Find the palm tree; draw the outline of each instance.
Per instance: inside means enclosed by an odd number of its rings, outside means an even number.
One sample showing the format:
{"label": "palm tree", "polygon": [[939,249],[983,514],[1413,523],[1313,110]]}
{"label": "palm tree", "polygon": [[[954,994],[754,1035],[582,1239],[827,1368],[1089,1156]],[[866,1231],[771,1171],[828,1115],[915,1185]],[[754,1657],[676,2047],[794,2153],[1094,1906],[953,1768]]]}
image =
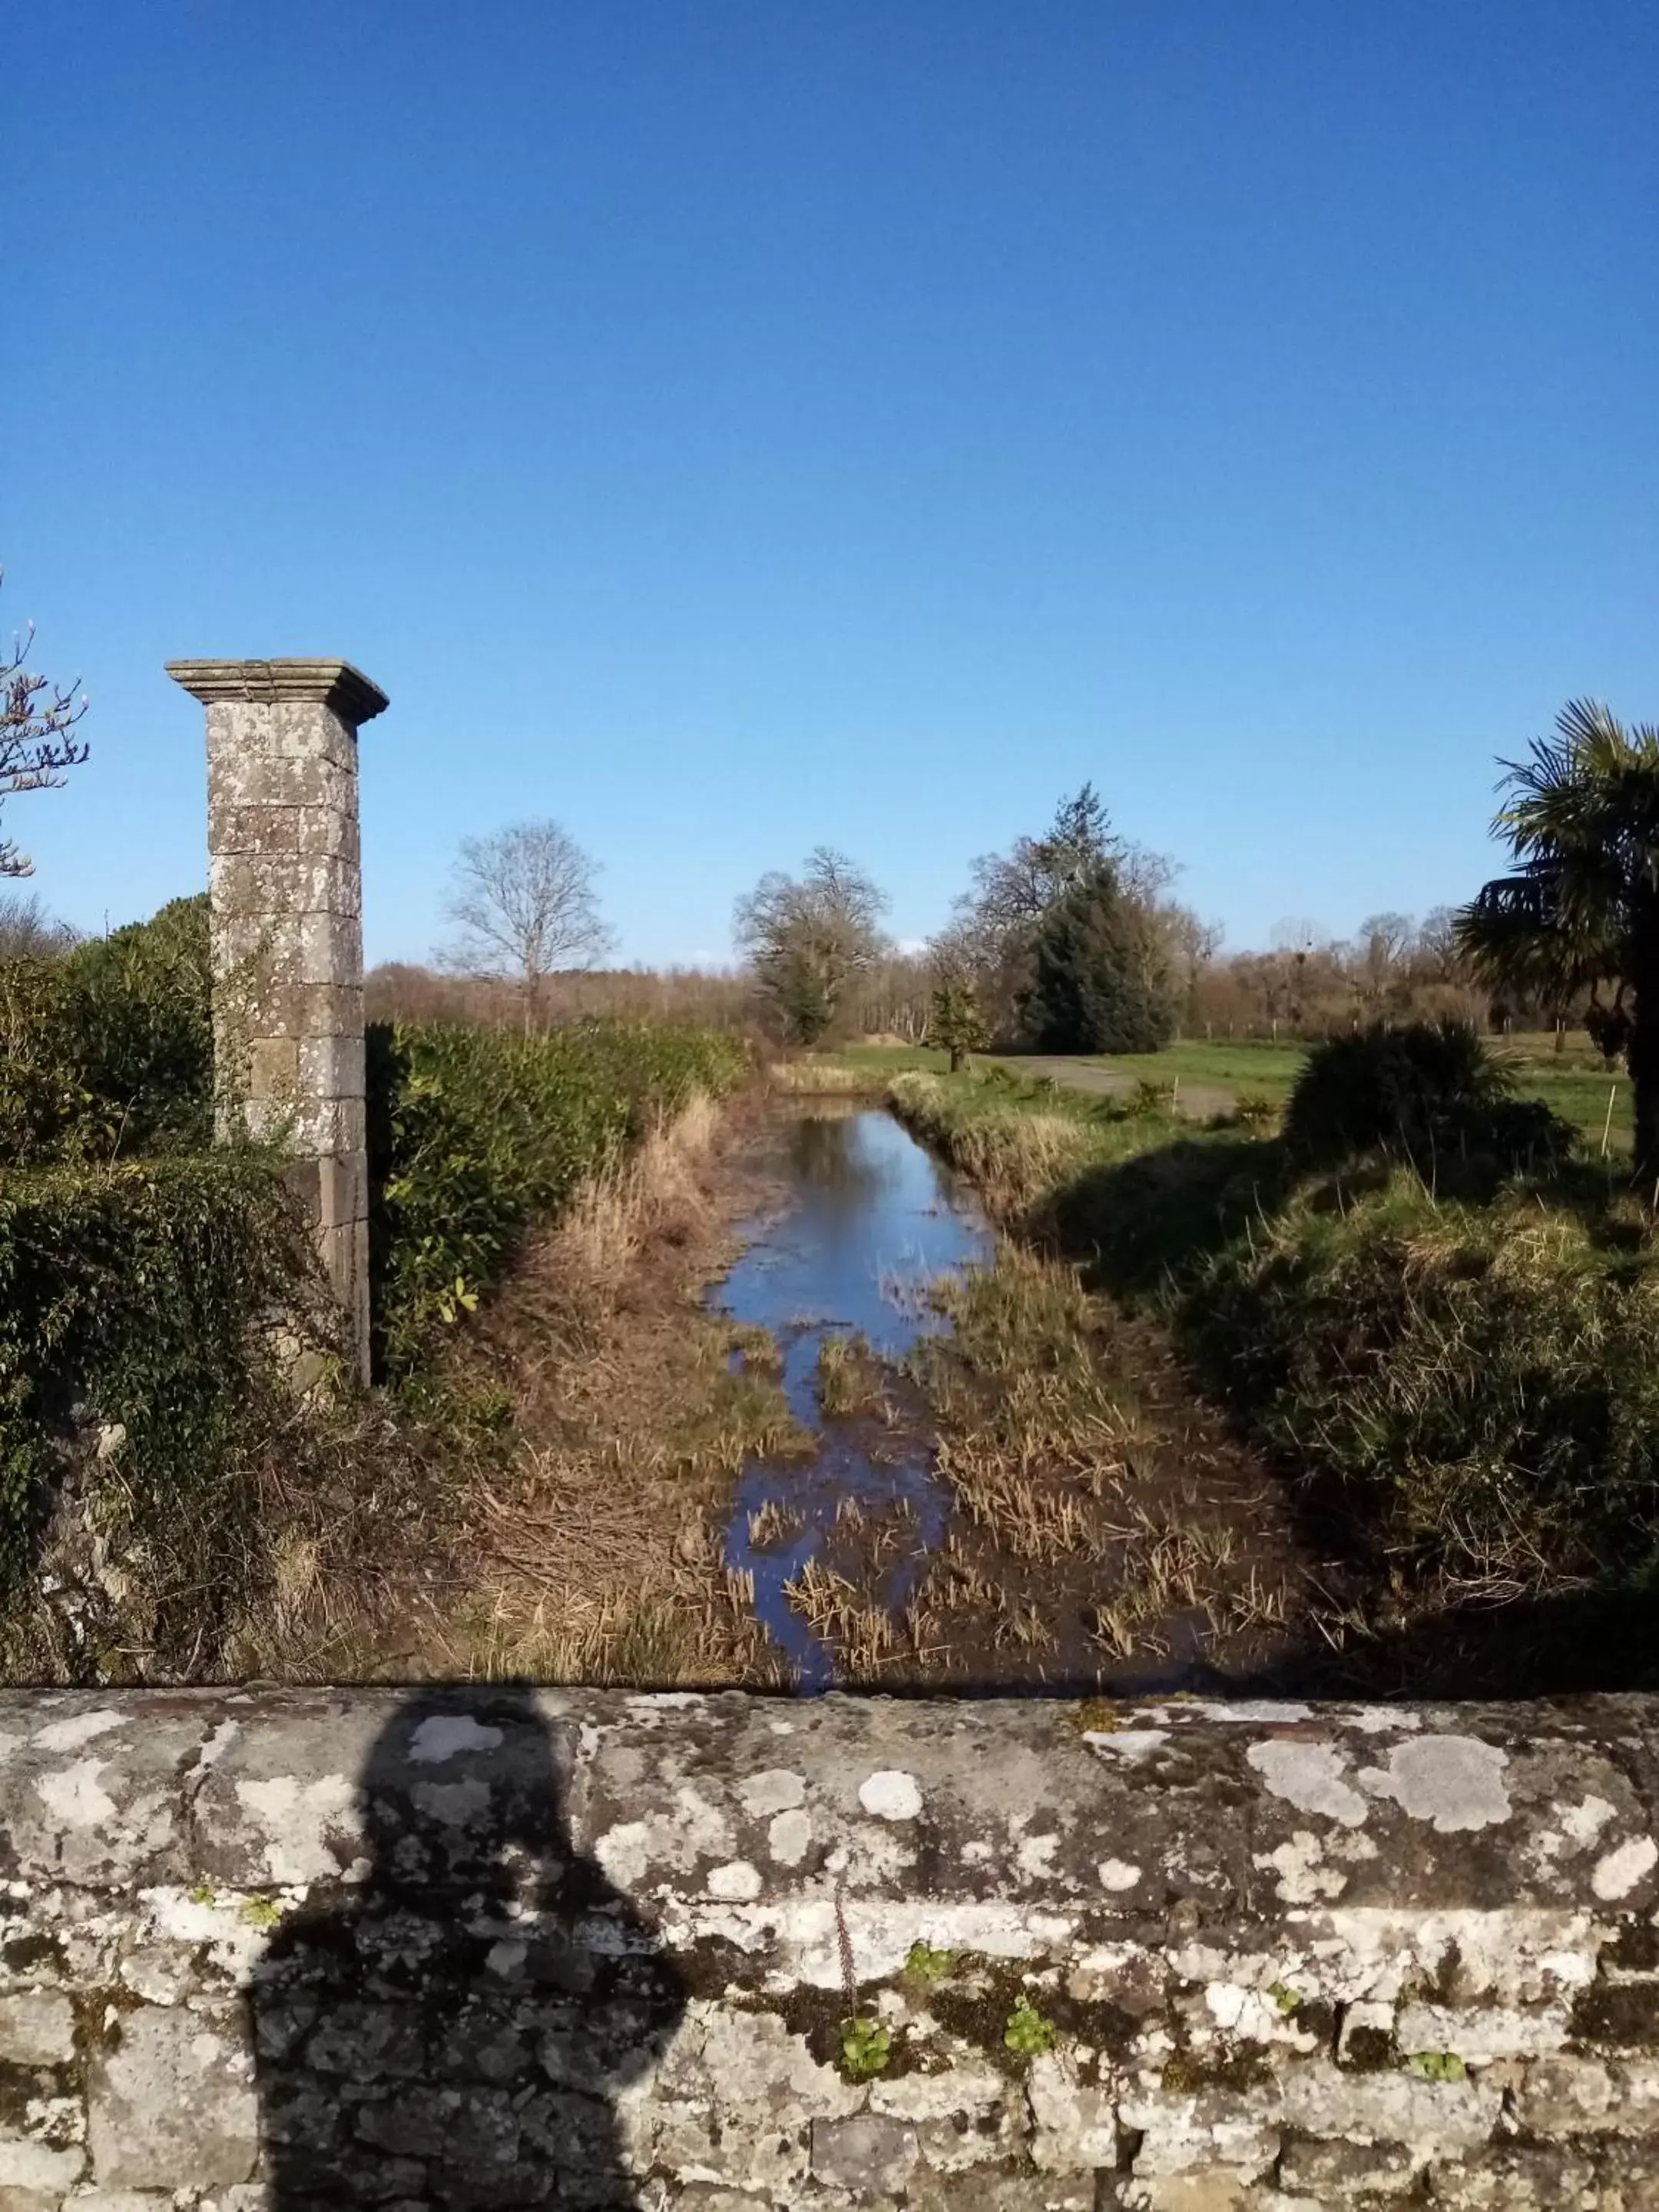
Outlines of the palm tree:
{"label": "palm tree", "polygon": [[[1504,763],[1506,800],[1494,819],[1493,835],[1507,842],[1516,862],[1514,872],[1489,882],[1457,918],[1457,941],[1484,981],[1501,988],[1534,991],[1559,1005],[1588,988],[1597,1034],[1622,1036],[1634,1099],[1636,1173],[1659,1187],[1659,728],[1645,725],[1626,731],[1604,704],[1571,701],[1558,716],[1553,737],[1534,740],[1524,763]],[[1613,993],[1611,1007],[1600,1000],[1604,986]]]}

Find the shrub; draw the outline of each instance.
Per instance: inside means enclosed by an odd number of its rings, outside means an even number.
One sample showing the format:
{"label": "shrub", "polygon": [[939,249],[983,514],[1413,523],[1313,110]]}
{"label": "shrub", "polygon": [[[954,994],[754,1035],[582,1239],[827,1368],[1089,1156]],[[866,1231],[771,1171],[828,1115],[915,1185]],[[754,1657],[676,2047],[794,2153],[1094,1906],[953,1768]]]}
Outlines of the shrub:
{"label": "shrub", "polygon": [[374,1025],[368,1032],[368,1126],[375,1335],[378,1358],[394,1377],[416,1367],[439,1331],[455,1322],[497,1278],[532,1225],[558,1215],[583,1179],[598,1172],[698,1091],[718,1095],[736,1085],[748,1065],[742,1046],[730,1036],[657,1026],[593,1024],[535,1037],[445,1025]]}
{"label": "shrub", "polygon": [[0,963],[0,1163],[22,1165],[202,1150],[212,1141],[214,1087],[207,902],[205,896],[171,902],[149,921],[82,944],[63,958],[27,958]]}
{"label": "shrub", "polygon": [[1515,1098],[1510,1075],[1467,1024],[1450,1020],[1397,1026],[1379,1023],[1353,1035],[1331,1038],[1313,1048],[1291,1095],[1285,1118],[1285,1137],[1292,1157],[1308,1164],[1331,1164],[1372,1151],[1409,1160],[1427,1176],[1440,1160],[1473,1155],[1504,1168],[1547,1170],[1565,1162],[1574,1143],[1573,1128],[1540,1102]]}
{"label": "shrub", "polygon": [[[77,1455],[97,1473],[86,1500],[99,1535],[127,1562],[143,1555],[167,1637],[168,1609],[183,1606],[171,1629],[188,1640],[201,1634],[230,1565],[229,1532],[249,1500],[247,1477],[283,1363],[296,1344],[326,1342],[327,1310],[317,1302],[309,1251],[273,1164],[257,1155],[225,1152],[197,1158],[0,1174],[0,1597],[14,1597],[27,1573],[44,1519]],[[119,1445],[106,1462],[91,1459],[86,1433],[100,1424]]]}
{"label": "shrub", "polygon": [[1407,1555],[1460,1577],[1496,1577],[1522,1587],[1565,1574],[1601,1574],[1652,1551],[1659,1522],[1659,1275],[1647,1250],[1609,1251],[1575,1215],[1521,1200],[1483,1206],[1435,1202],[1414,1176],[1402,1176],[1334,1209],[1316,1184],[1215,1259],[1182,1298],[1186,1330],[1264,1439],[1335,1485],[1385,1553]]}

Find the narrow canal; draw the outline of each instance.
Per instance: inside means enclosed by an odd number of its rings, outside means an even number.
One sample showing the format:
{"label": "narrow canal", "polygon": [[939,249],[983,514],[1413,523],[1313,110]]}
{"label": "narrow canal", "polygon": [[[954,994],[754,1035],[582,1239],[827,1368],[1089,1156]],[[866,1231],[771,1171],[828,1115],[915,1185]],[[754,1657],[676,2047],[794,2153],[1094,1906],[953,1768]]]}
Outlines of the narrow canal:
{"label": "narrow canal", "polygon": [[878,1554],[866,1595],[892,1620],[902,1617],[931,1554],[942,1546],[953,1499],[933,1470],[932,1445],[898,1425],[829,1413],[823,1401],[826,1347],[838,1343],[886,1363],[900,1363],[924,1334],[944,1327],[928,1292],[939,1278],[988,1259],[994,1240],[967,1191],[886,1112],[817,1101],[788,1130],[789,1205],[759,1231],[711,1301],[732,1319],[769,1330],[783,1354],[782,1383],[792,1414],[820,1440],[812,1457],[749,1464],[742,1473],[724,1545],[726,1567],[751,1580],[756,1617],[792,1664],[802,1690],[827,1688],[834,1676],[834,1653],[799,1599],[833,1539],[866,1528]]}

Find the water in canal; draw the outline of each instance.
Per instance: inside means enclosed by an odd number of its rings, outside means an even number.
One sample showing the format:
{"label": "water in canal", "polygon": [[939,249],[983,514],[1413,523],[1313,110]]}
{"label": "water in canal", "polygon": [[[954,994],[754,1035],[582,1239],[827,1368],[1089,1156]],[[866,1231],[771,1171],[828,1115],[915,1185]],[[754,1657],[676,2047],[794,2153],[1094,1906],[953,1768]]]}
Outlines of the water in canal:
{"label": "water in canal", "polygon": [[[769,1329],[783,1351],[783,1386],[794,1418],[822,1438],[811,1460],[745,1466],[725,1541],[726,1564],[752,1577],[756,1616],[792,1663],[803,1690],[827,1688],[833,1675],[832,1654],[788,1600],[787,1587],[824,1547],[848,1499],[867,1521],[884,1523],[889,1533],[878,1586],[878,1602],[896,1617],[908,1602],[929,1553],[941,1546],[951,1509],[949,1490],[933,1473],[930,1451],[915,1441],[894,1451],[876,1448],[857,1423],[826,1419],[818,1401],[816,1370],[827,1337],[860,1335],[883,1359],[900,1360],[923,1334],[943,1326],[925,1294],[928,1283],[990,1255],[993,1238],[964,1188],[886,1113],[814,1102],[788,1128],[788,1206],[761,1230],[713,1298],[732,1319]],[[751,1521],[773,1508],[760,1525],[785,1532],[760,1543],[751,1540]]]}

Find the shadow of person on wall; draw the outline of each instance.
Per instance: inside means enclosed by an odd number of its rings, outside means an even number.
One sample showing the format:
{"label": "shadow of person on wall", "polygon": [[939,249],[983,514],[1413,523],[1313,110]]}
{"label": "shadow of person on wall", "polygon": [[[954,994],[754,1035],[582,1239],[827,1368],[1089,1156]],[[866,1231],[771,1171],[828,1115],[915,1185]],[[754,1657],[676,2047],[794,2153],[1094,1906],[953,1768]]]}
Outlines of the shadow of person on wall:
{"label": "shadow of person on wall", "polygon": [[569,1838],[554,1741],[529,1692],[412,1693],[391,1709],[359,1784],[367,1878],[343,1881],[282,1923],[249,1991],[270,2212],[417,2211],[567,2203],[637,2205],[615,2094],[659,2057],[684,2010],[684,1985],[648,1926]]}

